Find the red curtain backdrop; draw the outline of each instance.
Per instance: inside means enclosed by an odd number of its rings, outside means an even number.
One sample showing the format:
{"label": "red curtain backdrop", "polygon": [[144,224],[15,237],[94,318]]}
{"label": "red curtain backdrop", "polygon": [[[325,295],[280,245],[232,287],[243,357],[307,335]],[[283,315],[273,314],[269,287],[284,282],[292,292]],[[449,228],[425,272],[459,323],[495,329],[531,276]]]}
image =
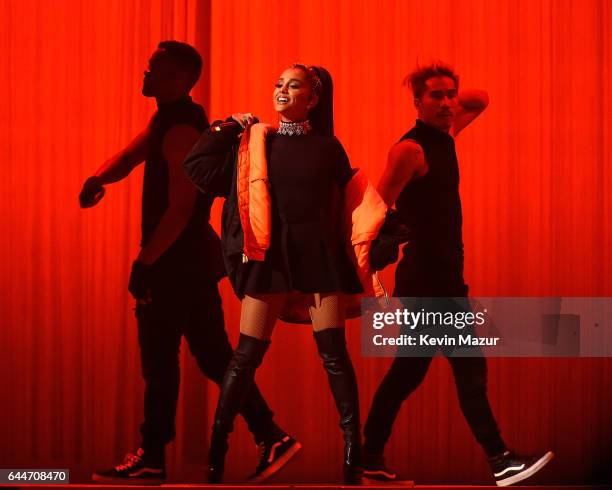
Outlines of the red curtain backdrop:
{"label": "red curtain backdrop", "polygon": [[[145,62],[160,40],[172,38],[194,43],[204,57],[204,74],[193,95],[215,120],[238,111],[251,111],[267,122],[276,118],[271,106],[273,84],[284,67],[296,61],[326,66],[335,81],[336,132],[353,162],[377,182],[383,170],[388,149],[413,123],[415,114],[401,79],[418,63],[440,58],[456,66],[462,86],[488,89],[492,103],[486,112],[456,140],[461,168],[467,279],[475,296],[612,296],[611,169],[611,6],[606,0],[570,1],[324,1],[320,0],[211,2],[190,0],[90,1],[3,0],[0,22],[0,49],[6,67],[0,73],[4,95],[0,108],[0,155],[2,159],[0,269],[1,467],[70,467],[74,480],[85,480],[93,469],[108,465],[137,445],[142,408],[142,390],[135,322],[126,283],[139,238],[141,170],[110,188],[98,208],[80,210],[76,198],[83,180],[142,128],[156,107],[139,93]],[[601,479],[611,463],[612,363],[609,359],[502,359],[490,361],[490,399],[508,445],[524,451],[555,449],[558,458],[540,477],[540,482],[573,483]],[[335,409],[308,328],[279,324],[258,381],[282,425],[305,444],[302,453],[275,481],[324,481],[339,478],[341,441]],[[394,468],[422,483],[490,483],[486,461],[462,418],[447,362],[435,361],[425,383],[402,408],[387,455]],[[199,373],[186,348],[182,352],[183,381],[177,421],[177,440],[168,450],[170,473],[175,480],[202,479],[210,424],[218,390]],[[389,360],[360,358],[358,321],[349,323],[349,342],[359,377],[363,420]],[[256,464],[252,440],[241,421],[232,439],[229,477],[242,479]],[[226,281],[221,283],[230,338],[236,339],[240,306]],[[393,269],[383,273],[388,290],[392,289]],[[220,203],[216,204],[212,220],[218,228]]]}

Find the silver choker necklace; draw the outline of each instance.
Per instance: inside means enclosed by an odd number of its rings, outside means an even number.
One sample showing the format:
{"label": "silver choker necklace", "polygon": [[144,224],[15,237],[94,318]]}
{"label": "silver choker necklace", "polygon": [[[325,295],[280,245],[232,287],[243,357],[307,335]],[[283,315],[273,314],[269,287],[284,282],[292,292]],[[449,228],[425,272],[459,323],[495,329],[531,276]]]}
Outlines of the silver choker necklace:
{"label": "silver choker necklace", "polygon": [[311,132],[312,128],[308,120],[304,121],[298,122],[287,122],[281,121],[278,129],[277,134],[289,136],[296,136],[305,135]]}

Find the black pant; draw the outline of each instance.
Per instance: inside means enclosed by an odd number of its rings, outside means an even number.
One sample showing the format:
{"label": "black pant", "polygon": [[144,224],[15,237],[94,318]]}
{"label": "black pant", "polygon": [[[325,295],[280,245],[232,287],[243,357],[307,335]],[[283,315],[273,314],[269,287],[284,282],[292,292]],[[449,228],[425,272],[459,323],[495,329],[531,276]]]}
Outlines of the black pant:
{"label": "black pant", "polygon": [[[179,285],[175,279],[158,280],[152,291],[152,301],[147,305],[138,304],[136,310],[143,377],[145,381],[144,421],[140,428],[143,439],[142,448],[158,449],[175,438],[175,418],[179,389],[180,372],[179,365],[179,349],[183,334],[203,374],[219,386],[233,353],[225,330],[221,300],[215,281],[201,281],[197,284]],[[272,412],[255,385],[250,393],[241,412],[256,440],[261,442],[274,427]]]}
{"label": "black pant", "polygon": [[[403,401],[421,384],[431,363],[432,357],[396,357],[376,392],[364,430],[366,452],[373,454],[383,454],[385,445],[391,436],[392,427]],[[474,435],[489,457],[505,452],[505,445],[501,438],[487,398],[487,372],[486,359],[482,357],[467,358],[455,357],[447,357],[452,368],[462,411]]]}
{"label": "black pant", "polygon": [[[430,366],[435,350],[432,350],[430,357],[396,357],[376,393],[364,429],[366,453],[375,454],[383,454],[385,445],[391,436],[392,427],[402,404],[421,384]],[[452,368],[461,409],[475,437],[489,457],[503,452],[507,449],[501,437],[487,397],[487,365],[485,356],[469,357],[452,357],[450,352],[443,351]],[[429,274],[422,274],[424,262],[418,260],[408,262],[403,260],[397,267],[395,297],[466,297],[469,289],[463,280],[462,263],[449,271],[442,270],[434,263],[430,263]],[[419,265],[412,268],[410,263]],[[449,302],[456,305],[461,303]]]}

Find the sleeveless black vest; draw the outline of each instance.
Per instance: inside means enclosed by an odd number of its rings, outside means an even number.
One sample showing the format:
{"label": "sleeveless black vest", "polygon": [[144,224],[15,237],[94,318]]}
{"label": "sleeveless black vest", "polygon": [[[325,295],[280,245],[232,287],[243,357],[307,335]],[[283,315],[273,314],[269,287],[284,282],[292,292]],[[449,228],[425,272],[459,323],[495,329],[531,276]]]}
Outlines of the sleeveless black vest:
{"label": "sleeveless black vest", "polygon": [[451,267],[463,267],[462,212],[459,191],[459,170],[453,137],[418,120],[415,126],[400,139],[411,139],[416,140],[423,149],[429,169],[425,176],[415,179],[405,186],[396,202],[396,207],[403,221],[407,223],[411,230],[412,239],[404,248],[404,256],[411,254],[420,261],[426,263],[430,262],[438,266],[445,264]]}
{"label": "sleeveless black vest", "polygon": [[[200,134],[210,126],[203,107],[194,103],[189,96],[172,102],[158,104],[158,110],[154,117],[151,127],[148,153],[145,164],[142,201],[142,233],[141,246],[146,246],[168,207],[168,164],[163,154],[163,143],[165,135],[173,126],[185,124],[194,127]],[[192,275],[211,275],[217,278],[224,274],[218,237],[208,222],[210,217],[210,209],[215,196],[198,192],[190,220],[175,242],[170,246],[154,264],[155,270],[173,275],[183,275],[188,272]]]}

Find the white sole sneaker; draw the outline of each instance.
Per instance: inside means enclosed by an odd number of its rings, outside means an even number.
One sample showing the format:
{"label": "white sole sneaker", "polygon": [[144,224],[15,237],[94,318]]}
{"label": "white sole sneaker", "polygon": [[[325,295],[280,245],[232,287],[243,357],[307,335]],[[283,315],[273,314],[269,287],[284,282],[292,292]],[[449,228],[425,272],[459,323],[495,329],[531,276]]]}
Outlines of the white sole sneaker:
{"label": "white sole sneaker", "polygon": [[521,472],[504,479],[496,481],[497,486],[507,486],[512,485],[528,478],[533,475],[541,469],[554,457],[554,453],[551,451],[549,451],[541,457],[541,458],[528,468]]}

